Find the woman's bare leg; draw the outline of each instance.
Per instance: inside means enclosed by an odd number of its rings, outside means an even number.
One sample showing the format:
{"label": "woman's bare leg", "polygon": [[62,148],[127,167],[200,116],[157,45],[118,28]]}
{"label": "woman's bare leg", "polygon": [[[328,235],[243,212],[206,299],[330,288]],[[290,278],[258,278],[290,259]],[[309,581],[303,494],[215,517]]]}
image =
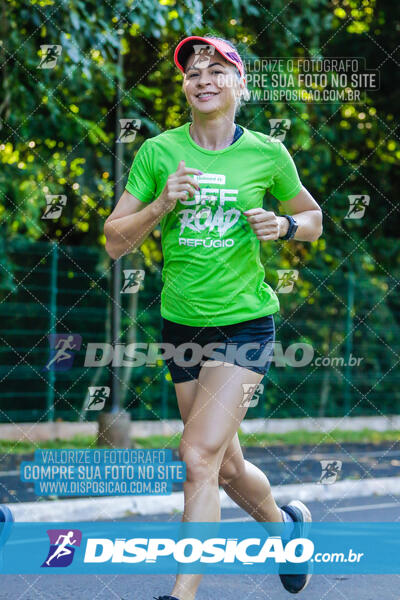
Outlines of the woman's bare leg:
{"label": "woman's bare leg", "polygon": [[[238,436],[236,433],[224,456],[224,461],[220,471],[220,483],[228,495],[242,508],[257,521],[262,522],[282,522],[282,515],[272,495],[271,486],[267,477],[257,466],[244,459]],[[271,535],[282,533],[281,529],[269,524],[268,531]]]}
{"label": "woman's bare leg", "polygon": [[[204,366],[201,371],[198,382],[188,382],[184,393],[180,393],[177,383],[177,394],[185,426],[180,447],[180,457],[186,462],[187,472],[187,480],[184,485],[185,504],[183,521],[211,522],[220,520],[219,484],[222,476],[226,486],[246,510],[250,510],[261,520],[281,521],[281,515],[272,497],[268,480],[253,464],[247,468],[240,448],[234,440],[241,422],[248,408],[241,407],[243,383],[260,383],[262,376],[250,370],[236,366]],[[194,600],[202,575],[188,575],[178,574],[172,594],[181,600]],[[228,459],[224,465],[224,458],[229,447],[231,450]],[[194,398],[190,407],[188,397],[194,393]],[[246,490],[246,485],[250,485],[250,494],[255,495],[253,499]],[[270,499],[265,503],[266,495]]]}
{"label": "woman's bare leg", "polygon": [[[224,455],[219,474],[219,483],[230,497],[254,519],[261,522],[282,522],[282,517],[280,511],[272,495],[270,483],[266,475],[256,466],[244,459],[237,432],[235,434]],[[192,380],[184,383],[175,384],[175,388],[180,412],[184,424],[186,423],[195,397],[198,385],[198,380]]]}

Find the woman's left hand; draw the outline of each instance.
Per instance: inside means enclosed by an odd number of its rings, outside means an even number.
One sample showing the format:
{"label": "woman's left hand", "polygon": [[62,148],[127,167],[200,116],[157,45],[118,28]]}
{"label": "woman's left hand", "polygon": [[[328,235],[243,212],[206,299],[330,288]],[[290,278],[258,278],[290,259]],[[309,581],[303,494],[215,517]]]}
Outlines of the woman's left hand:
{"label": "woman's left hand", "polygon": [[276,240],[285,235],[287,232],[289,224],[288,220],[284,217],[278,216],[272,211],[267,211],[262,208],[254,208],[243,212],[258,239],[262,241]]}

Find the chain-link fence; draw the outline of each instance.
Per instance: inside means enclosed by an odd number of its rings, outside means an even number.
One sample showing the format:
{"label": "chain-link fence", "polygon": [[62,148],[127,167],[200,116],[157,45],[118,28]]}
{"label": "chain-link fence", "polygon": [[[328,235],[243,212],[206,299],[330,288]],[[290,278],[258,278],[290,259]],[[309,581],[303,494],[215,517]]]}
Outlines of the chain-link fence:
{"label": "chain-link fence", "polygon": [[[120,293],[122,335],[118,344],[111,344],[111,262],[103,248],[66,246],[41,242],[16,241],[1,249],[3,267],[0,292],[0,313],[3,328],[0,342],[1,368],[0,422],[92,419],[97,417],[97,411],[86,411],[89,387],[110,385],[112,360],[122,365],[118,368],[124,404],[135,419],[179,418],[174,389],[164,362],[156,359],[152,366],[124,366],[123,362],[133,355],[128,344],[161,342],[160,292],[161,288],[160,265],[153,267],[137,263],[138,254],[123,257],[122,268],[145,272],[135,293]],[[390,277],[371,278],[337,270],[329,278],[307,268],[299,274],[290,293],[280,293],[281,311],[274,317],[277,331],[273,365],[264,381],[264,388],[257,405],[249,409],[247,417],[288,417],[395,414],[399,412],[400,398],[398,369],[400,329],[399,324],[400,311],[397,296],[389,293],[393,284]],[[49,334],[71,335],[74,361],[64,369],[48,368],[50,356]],[[282,288],[278,264],[266,264],[266,278],[274,288]],[[97,366],[87,366],[90,355]]]}

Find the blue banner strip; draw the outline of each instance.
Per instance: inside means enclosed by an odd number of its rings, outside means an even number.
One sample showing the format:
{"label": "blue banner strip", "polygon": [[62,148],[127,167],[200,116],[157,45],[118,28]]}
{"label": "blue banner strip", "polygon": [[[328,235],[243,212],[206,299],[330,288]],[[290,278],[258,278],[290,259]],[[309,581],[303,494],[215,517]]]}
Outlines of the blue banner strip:
{"label": "blue banner strip", "polygon": [[[399,573],[400,522],[366,523],[312,523],[307,535],[296,523],[291,542],[285,542],[288,527],[282,523],[273,523],[274,531],[269,535],[270,523],[244,522],[227,523],[135,522],[112,523],[106,522],[79,522],[75,523],[16,523],[0,530],[0,551],[3,555],[2,573],[36,574],[51,573],[92,574],[122,573],[139,574],[213,573],[218,574],[262,574],[282,572],[309,572],[331,574],[380,574]],[[9,534],[8,542],[3,542]]]}

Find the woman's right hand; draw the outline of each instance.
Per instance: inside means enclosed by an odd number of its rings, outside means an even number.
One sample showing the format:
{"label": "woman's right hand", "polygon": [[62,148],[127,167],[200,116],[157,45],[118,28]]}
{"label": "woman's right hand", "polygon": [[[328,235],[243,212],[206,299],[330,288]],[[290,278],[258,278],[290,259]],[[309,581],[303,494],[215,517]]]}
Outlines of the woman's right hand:
{"label": "woman's right hand", "polygon": [[185,167],[185,161],[181,160],[175,173],[171,174],[168,178],[165,186],[158,200],[162,206],[164,212],[171,212],[175,207],[177,200],[180,199],[186,200],[188,196],[193,197],[196,190],[200,191],[200,186],[189,174],[193,174],[199,175],[203,173],[197,169]]}

